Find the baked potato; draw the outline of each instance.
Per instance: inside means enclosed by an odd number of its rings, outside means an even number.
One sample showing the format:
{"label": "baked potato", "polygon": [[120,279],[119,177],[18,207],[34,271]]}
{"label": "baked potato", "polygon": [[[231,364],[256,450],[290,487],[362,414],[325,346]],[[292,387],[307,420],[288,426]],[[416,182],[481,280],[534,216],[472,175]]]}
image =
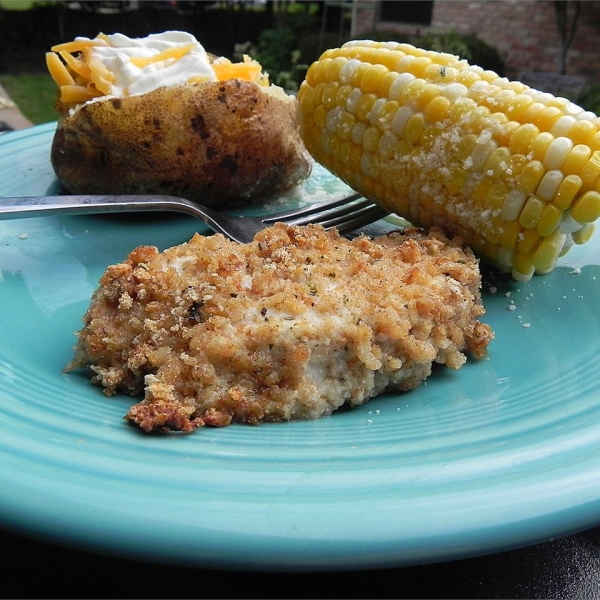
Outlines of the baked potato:
{"label": "baked potato", "polygon": [[[248,69],[235,69],[236,64],[209,57],[209,64],[225,67],[228,79],[196,78],[193,83],[174,83],[131,95],[103,94],[91,78],[82,86],[72,68],[79,66],[69,59],[62,65],[73,76],[73,83],[62,83],[50,58],[49,67],[62,92],[56,107],[61,113],[51,150],[51,162],[59,181],[70,193],[91,194],[166,194],[185,197],[211,207],[224,208],[272,196],[301,182],[310,174],[311,160],[299,136],[296,120],[296,100],[275,86],[269,86],[255,61],[246,61],[252,68],[252,77],[247,77]],[[70,57],[85,63],[82,53],[66,52]],[[91,94],[87,99],[74,86]],[[65,50],[53,54],[64,58]],[[250,80],[237,77],[241,73]]]}

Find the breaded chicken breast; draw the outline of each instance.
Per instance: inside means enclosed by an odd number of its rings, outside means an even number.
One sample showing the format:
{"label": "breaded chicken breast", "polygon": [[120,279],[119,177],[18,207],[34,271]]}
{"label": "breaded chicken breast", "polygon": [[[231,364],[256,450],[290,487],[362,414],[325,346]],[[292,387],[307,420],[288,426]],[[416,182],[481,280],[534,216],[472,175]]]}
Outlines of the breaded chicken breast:
{"label": "breaded chicken breast", "polygon": [[426,235],[414,229],[374,239],[360,237],[351,241],[318,226],[296,227],[279,224],[259,233],[251,244],[233,243],[221,235],[195,236],[189,242],[160,252],[154,247],[136,248],[123,263],[110,266],[102,277],[78,335],[77,354],[66,370],[89,367],[107,396],[119,391],[144,397],[125,417],[145,430],[192,430],[202,425],[225,426],[233,421],[251,423],[317,418],[328,415],[343,405],[358,405],[385,391],[413,389],[430,375],[434,361],[458,370],[465,362],[467,353],[483,358],[493,335],[489,326],[477,320],[484,312],[480,294],[481,279],[477,260],[457,239],[450,241],[437,229]]}

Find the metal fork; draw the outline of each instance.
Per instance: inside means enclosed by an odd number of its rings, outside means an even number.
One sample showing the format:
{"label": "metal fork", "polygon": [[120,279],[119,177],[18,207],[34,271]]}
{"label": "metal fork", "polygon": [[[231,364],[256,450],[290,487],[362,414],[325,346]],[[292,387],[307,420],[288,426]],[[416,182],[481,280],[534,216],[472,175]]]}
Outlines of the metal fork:
{"label": "metal fork", "polygon": [[235,216],[215,211],[183,198],[162,195],[79,195],[0,198],[0,219],[11,219],[40,216],[57,213],[65,215],[99,214],[150,211],[173,211],[185,213],[200,219],[213,230],[222,234],[235,241],[246,243],[252,240],[257,232],[277,222],[299,225],[317,223],[328,229],[335,227],[341,233],[347,233],[381,219],[388,214],[369,200],[361,198],[360,194],[353,193],[333,201],[310,205],[303,208],[256,217]]}

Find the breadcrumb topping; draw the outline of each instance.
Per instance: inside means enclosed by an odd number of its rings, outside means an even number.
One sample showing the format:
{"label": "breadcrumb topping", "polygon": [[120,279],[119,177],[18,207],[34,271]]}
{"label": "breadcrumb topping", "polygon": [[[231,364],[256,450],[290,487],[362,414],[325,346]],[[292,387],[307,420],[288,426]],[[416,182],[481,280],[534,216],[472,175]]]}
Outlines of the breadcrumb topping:
{"label": "breadcrumb topping", "polygon": [[225,426],[232,422],[252,423],[320,418],[345,405],[358,405],[385,391],[414,389],[430,375],[434,361],[459,370],[469,353],[481,359],[494,335],[490,327],[476,320],[485,313],[480,294],[481,279],[477,260],[458,238],[450,241],[435,227],[427,236],[414,228],[374,239],[362,236],[351,241],[318,226],[295,227],[278,224],[259,233],[251,244],[237,244],[218,234],[206,237],[197,234],[187,243],[160,252],[154,247],[137,247],[123,263],[110,266],[103,275],[79,331],[75,357],[66,369],[91,368],[93,381],[101,385],[108,396],[118,391],[145,398],[131,408],[125,417],[145,430],[192,430],[202,425]]}

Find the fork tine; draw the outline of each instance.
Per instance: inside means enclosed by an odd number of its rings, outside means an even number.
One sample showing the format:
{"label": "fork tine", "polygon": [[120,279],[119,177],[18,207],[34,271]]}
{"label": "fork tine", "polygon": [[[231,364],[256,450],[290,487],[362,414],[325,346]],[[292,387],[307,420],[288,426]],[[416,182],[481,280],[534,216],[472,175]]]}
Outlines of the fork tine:
{"label": "fork tine", "polygon": [[372,223],[390,214],[377,206],[373,205],[358,211],[339,216],[333,219],[322,221],[320,223],[324,228],[329,229],[335,227],[341,233],[351,231]]}
{"label": "fork tine", "polygon": [[333,223],[338,220],[342,221],[346,219],[347,215],[351,215],[374,206],[371,200],[363,199],[357,202],[348,202],[335,208],[322,209],[321,211],[297,218],[293,218],[285,221],[291,224],[298,225],[303,225],[309,223],[317,223],[321,224],[330,222]]}
{"label": "fork tine", "polygon": [[[302,217],[331,210],[337,207],[346,205],[362,197],[360,193],[353,193],[329,202],[311,204],[311,205],[297,209],[290,210],[271,215],[265,215],[262,219],[265,224],[270,224],[283,221],[288,221],[297,217]],[[314,220],[308,219],[304,222],[313,222]]]}

